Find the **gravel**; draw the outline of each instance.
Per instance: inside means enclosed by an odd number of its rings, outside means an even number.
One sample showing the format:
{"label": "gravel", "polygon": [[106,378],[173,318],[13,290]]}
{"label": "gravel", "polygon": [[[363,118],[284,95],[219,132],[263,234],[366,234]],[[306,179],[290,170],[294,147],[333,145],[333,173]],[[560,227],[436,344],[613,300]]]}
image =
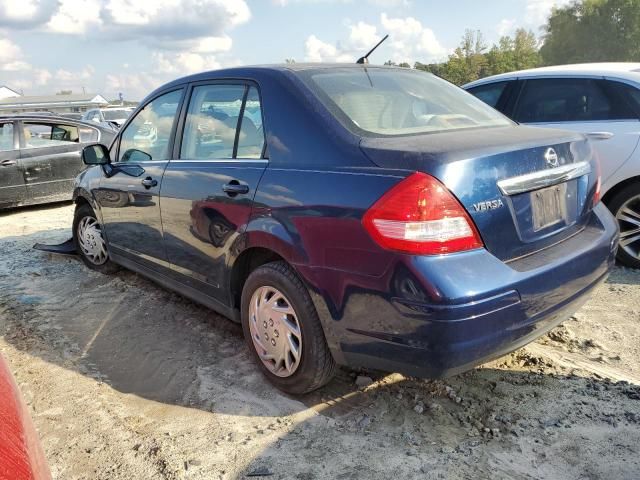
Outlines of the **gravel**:
{"label": "gravel", "polygon": [[640,462],[640,272],[618,267],[579,312],[545,337],[494,362],[447,380],[414,379],[391,373],[339,371],[338,377],[322,390],[297,399],[281,394],[264,380],[245,349],[240,328],[213,313],[128,271],[107,277],[88,270],[78,260],[32,251],[33,243],[65,241],[68,236],[73,210],[70,204],[0,213],[0,352],[9,361],[38,430],[54,479],[239,479],[252,475],[276,479],[496,478],[501,479],[637,479]]}

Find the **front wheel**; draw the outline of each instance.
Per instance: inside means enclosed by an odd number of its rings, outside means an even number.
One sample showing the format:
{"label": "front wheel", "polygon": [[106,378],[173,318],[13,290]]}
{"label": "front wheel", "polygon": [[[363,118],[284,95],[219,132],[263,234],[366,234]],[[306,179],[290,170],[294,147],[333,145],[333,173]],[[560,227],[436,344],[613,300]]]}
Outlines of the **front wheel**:
{"label": "front wheel", "polygon": [[317,313],[306,289],[294,271],[285,262],[274,262],[259,267],[250,274],[244,286],[242,294],[242,325],[246,342],[254,358],[267,378],[279,389],[292,394],[303,394],[319,388],[329,382],[335,373],[335,363],[328,348]]}
{"label": "front wheel", "polygon": [[73,237],[77,252],[88,267],[99,272],[107,274],[112,273],[118,270],[118,266],[110,260],[106,242],[102,234],[102,228],[92,208],[89,205],[85,204],[76,208],[73,225]]}

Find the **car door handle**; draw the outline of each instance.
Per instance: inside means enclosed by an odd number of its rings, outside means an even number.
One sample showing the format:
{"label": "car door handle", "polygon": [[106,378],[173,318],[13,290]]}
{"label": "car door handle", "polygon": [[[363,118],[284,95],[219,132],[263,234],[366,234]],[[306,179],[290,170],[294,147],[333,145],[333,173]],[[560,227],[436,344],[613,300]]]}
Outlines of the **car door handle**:
{"label": "car door handle", "polygon": [[158,185],[158,184],[157,180],[150,178],[152,177],[148,177],[144,179],[141,182],[144,187],[148,189],[154,187]]}
{"label": "car door handle", "polygon": [[1,162],[0,161],[0,166],[11,166],[16,165],[17,162],[14,160],[5,160]]}
{"label": "car door handle", "polygon": [[227,184],[223,185],[222,190],[226,193],[230,195],[245,194],[249,193],[249,186],[244,184],[240,184],[238,181],[234,180]]}
{"label": "car door handle", "polygon": [[592,140],[606,140],[611,138],[615,135],[611,132],[601,131],[603,132],[590,132],[586,134],[587,137]]}

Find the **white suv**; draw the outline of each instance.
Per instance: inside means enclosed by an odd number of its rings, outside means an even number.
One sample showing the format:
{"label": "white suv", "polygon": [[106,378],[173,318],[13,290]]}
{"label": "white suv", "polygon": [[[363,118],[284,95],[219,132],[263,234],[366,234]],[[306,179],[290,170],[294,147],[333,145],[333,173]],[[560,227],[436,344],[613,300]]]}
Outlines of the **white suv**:
{"label": "white suv", "polygon": [[463,88],[519,123],[535,126],[558,128],[581,132],[591,138],[601,163],[603,200],[618,220],[621,233],[618,261],[629,266],[640,268],[640,150],[638,146],[640,138],[640,63],[600,63],[547,67],[504,74],[486,78],[467,84]]}

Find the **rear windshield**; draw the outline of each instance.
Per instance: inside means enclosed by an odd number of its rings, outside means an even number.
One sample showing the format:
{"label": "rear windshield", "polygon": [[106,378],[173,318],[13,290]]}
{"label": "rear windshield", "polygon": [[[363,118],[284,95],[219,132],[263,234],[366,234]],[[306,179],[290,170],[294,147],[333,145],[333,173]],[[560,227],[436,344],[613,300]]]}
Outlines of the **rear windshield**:
{"label": "rear windshield", "polygon": [[430,74],[409,70],[373,68],[341,69],[301,71],[302,76],[328,107],[346,126],[362,133],[393,136],[470,128],[512,125],[511,121],[472,95],[453,85]]}

